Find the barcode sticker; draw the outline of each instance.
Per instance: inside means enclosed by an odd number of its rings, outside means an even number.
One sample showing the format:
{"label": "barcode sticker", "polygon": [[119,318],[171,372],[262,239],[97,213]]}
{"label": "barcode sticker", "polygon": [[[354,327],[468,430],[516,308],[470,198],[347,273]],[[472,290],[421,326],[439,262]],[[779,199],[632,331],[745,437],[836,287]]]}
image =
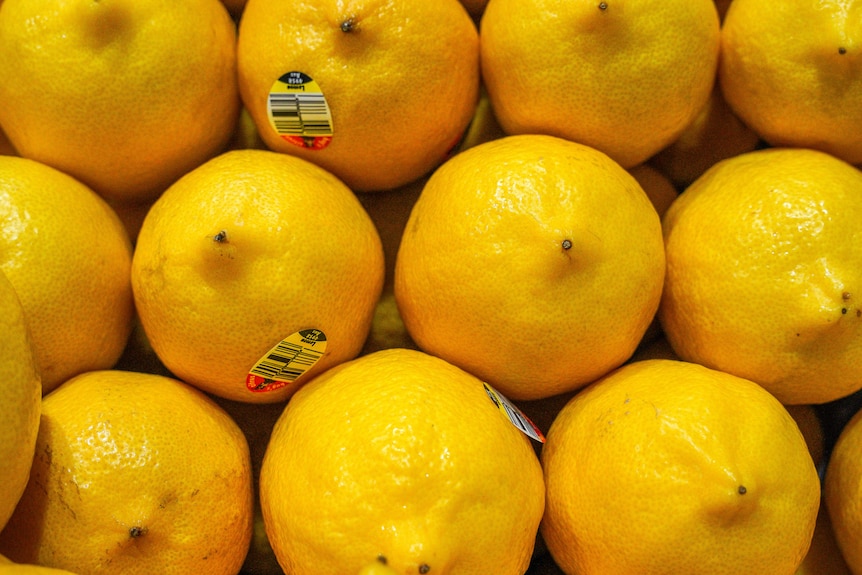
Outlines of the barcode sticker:
{"label": "barcode sticker", "polygon": [[325,353],[327,342],[325,334],[319,329],[304,329],[290,335],[279,342],[266,353],[250,370],[246,379],[247,388],[253,392],[264,392],[276,390],[293,383],[321,359]]}
{"label": "barcode sticker", "polygon": [[501,394],[486,383],[483,382],[483,386],[490,399],[506,418],[517,428],[529,437],[541,443],[545,443],[545,436],[537,426],[517,407]]}
{"label": "barcode sticker", "polygon": [[268,96],[267,111],[271,126],[282,139],[301,147],[316,150],[324,149],[332,141],[333,129],[331,111],[322,91],[316,82],[306,74],[296,71],[291,71],[281,76],[273,83]]}

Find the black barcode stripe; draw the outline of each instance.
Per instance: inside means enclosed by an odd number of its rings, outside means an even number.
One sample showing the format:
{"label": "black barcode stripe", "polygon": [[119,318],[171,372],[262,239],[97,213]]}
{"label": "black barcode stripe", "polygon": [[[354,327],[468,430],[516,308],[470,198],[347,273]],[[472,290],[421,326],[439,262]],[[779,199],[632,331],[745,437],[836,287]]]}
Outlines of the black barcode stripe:
{"label": "black barcode stripe", "polygon": [[503,407],[508,415],[511,422],[523,432],[528,435],[532,435],[533,429],[527,425],[523,418],[521,414],[514,411],[510,406],[503,402]]}
{"label": "black barcode stripe", "polygon": [[270,93],[269,98],[269,106],[274,126],[279,134],[292,135],[332,135],[332,127],[327,104],[322,94],[290,93]]}
{"label": "black barcode stripe", "polygon": [[269,379],[277,378],[289,381],[293,381],[306,371],[303,369],[289,369],[280,364],[273,364],[269,362],[262,361],[250,371],[250,373]]}
{"label": "black barcode stripe", "polygon": [[282,341],[272,350],[268,356],[269,358],[285,363],[289,363],[294,357],[300,353],[302,349],[301,346]]}
{"label": "black barcode stripe", "polygon": [[282,341],[269,352],[250,372],[255,375],[271,379],[276,378],[292,381],[304,373],[306,368],[314,364],[324,353],[288,342]]}
{"label": "black barcode stripe", "polygon": [[273,364],[264,360],[258,363],[251,371],[251,373],[262,377],[269,378],[275,377],[283,366],[280,364]]}

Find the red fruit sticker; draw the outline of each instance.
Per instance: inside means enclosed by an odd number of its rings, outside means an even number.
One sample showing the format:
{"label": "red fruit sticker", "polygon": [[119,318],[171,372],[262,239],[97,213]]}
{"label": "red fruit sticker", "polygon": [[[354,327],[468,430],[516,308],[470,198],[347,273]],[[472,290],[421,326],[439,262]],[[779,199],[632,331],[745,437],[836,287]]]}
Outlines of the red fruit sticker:
{"label": "red fruit sticker", "polygon": [[252,392],[267,392],[279,389],[293,383],[321,359],[324,355],[327,343],[326,336],[320,329],[304,329],[290,335],[279,342],[273,347],[252,367],[247,376],[246,383],[248,390]]}
{"label": "red fruit sticker", "polygon": [[328,146],[332,138],[333,130],[330,108],[318,84],[306,74],[296,71],[291,71],[279,77],[273,84],[268,95],[267,112],[271,126],[282,139],[295,145],[312,150],[319,150]]}

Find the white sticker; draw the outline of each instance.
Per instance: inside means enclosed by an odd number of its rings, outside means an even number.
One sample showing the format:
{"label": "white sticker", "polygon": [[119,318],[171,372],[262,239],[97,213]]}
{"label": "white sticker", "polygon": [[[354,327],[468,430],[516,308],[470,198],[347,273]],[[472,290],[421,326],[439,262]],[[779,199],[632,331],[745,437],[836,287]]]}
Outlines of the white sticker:
{"label": "white sticker", "polygon": [[488,384],[483,382],[483,386],[488,396],[498,409],[512,424],[530,438],[541,443],[545,443],[545,437],[539,428],[518,408],[506,398]]}

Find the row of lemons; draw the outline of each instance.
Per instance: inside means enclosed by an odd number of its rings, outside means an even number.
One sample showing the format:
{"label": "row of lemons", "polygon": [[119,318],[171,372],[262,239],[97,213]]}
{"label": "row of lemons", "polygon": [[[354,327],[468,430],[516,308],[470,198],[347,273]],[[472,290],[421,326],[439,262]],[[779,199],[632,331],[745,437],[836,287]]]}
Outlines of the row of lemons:
{"label": "row of lemons", "polygon": [[562,3],[545,0],[290,0],[0,0],[0,340],[0,486],[0,573],[387,575],[493,573],[543,575],[675,574],[862,575],[862,415],[855,415],[862,375],[862,141],[862,4],[750,0],[590,0]]}

